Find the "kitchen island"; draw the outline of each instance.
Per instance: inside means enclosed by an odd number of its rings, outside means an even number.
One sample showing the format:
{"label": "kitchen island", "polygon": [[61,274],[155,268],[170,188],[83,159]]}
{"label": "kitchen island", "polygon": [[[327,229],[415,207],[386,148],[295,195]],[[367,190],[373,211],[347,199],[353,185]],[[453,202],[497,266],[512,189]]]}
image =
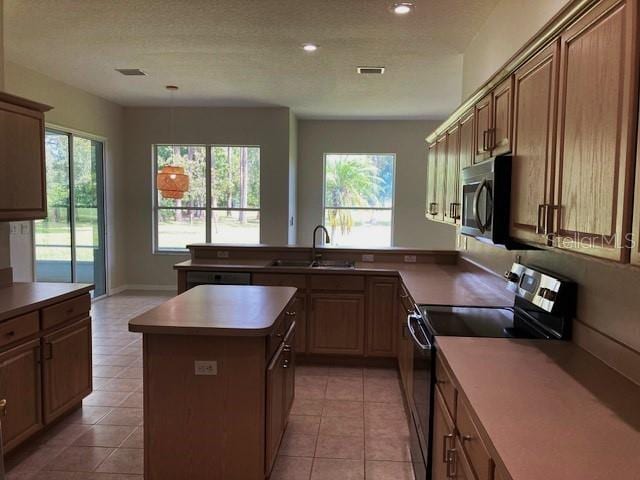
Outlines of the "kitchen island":
{"label": "kitchen island", "polygon": [[285,428],[294,393],[295,358],[292,346],[296,328],[294,304],[295,287],[283,287],[207,285],[196,287],[130,321],[129,330],[143,333],[144,403],[144,471],[146,480],[160,480],[176,478],[242,480],[263,479],[269,475]]}

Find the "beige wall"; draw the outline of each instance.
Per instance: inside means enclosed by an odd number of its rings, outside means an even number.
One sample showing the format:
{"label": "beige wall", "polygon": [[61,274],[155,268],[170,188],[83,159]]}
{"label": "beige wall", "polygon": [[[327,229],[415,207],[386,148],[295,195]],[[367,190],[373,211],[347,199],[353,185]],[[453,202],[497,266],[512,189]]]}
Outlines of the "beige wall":
{"label": "beige wall", "polygon": [[126,183],[127,215],[127,284],[132,285],[175,285],[175,274],[172,269],[173,264],[188,257],[184,255],[166,254],[152,254],[152,145],[159,143],[201,144],[206,143],[259,145],[261,149],[261,241],[266,244],[283,245],[288,244],[290,137],[290,112],[288,108],[175,108],[174,115],[172,138],[168,138],[170,108],[126,108],[125,115],[126,172],[120,179]]}
{"label": "beige wall", "polygon": [[425,136],[437,126],[439,122],[429,121],[340,121],[300,120],[298,127],[299,148],[298,169],[298,227],[297,240],[300,244],[311,245],[313,226],[323,222],[323,157],[325,153],[396,153],[396,167],[393,238],[395,246],[435,249],[455,249],[455,230],[449,226],[426,221],[424,217],[424,209],[426,194],[426,157]]}
{"label": "beige wall", "polygon": [[[114,288],[125,284],[125,267],[124,252],[126,247],[124,231],[123,213],[125,209],[124,190],[121,180],[125,173],[123,162],[123,108],[115,104],[11,62],[7,62],[5,67],[6,81],[6,90],[11,93],[53,106],[52,110],[45,115],[46,122],[57,126],[90,134],[106,139],[105,163],[106,177],[107,248],[109,277],[109,285]],[[26,236],[18,234],[21,238],[12,239],[16,245],[13,263],[20,263],[19,273],[25,270],[26,259],[24,255],[30,250],[24,246],[24,242],[30,242],[30,234]]]}
{"label": "beige wall", "polygon": [[297,179],[298,157],[298,122],[294,113],[290,111],[289,130],[289,214],[288,237],[288,244],[296,244],[297,222]]}
{"label": "beige wall", "polygon": [[[9,223],[0,222],[0,268],[10,267],[10,252],[9,227]],[[0,0],[0,91],[4,89],[4,39],[3,16],[3,0]]]}
{"label": "beige wall", "polygon": [[564,6],[571,0],[500,0],[495,7],[483,25],[465,50],[463,56],[463,84],[462,99],[466,98],[493,74],[522,46],[554,16]]}

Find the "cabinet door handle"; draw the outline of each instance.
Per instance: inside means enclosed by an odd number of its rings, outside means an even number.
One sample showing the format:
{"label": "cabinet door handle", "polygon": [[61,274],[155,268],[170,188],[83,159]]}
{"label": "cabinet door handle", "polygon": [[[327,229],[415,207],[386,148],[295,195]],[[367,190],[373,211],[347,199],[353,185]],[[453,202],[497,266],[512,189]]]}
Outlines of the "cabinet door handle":
{"label": "cabinet door handle", "polygon": [[551,212],[551,219],[552,227],[551,234],[555,236],[560,236],[560,218],[562,207],[561,205],[548,205],[546,210]]}
{"label": "cabinet door handle", "polygon": [[496,146],[497,129],[494,127],[490,129],[489,130],[489,144],[487,150],[493,150]]}
{"label": "cabinet door handle", "polygon": [[0,399],[0,416],[4,417],[6,416],[7,404],[7,400],[5,399]]}
{"label": "cabinet door handle", "polygon": [[289,368],[289,360],[287,359],[286,358],[283,362],[282,367],[286,369],[287,368]]}
{"label": "cabinet door handle", "polygon": [[448,453],[450,449],[448,448],[448,444],[449,440],[454,438],[454,433],[449,433],[451,434],[444,435],[443,438],[443,458],[442,462],[447,463],[448,459]]}
{"label": "cabinet door handle", "polygon": [[487,151],[487,130],[484,130],[483,133],[483,148],[482,152]]}
{"label": "cabinet door handle", "polygon": [[44,344],[44,358],[45,360],[49,360],[53,358],[53,353],[52,344],[49,342],[48,342]]}
{"label": "cabinet door handle", "polygon": [[457,453],[455,448],[450,448],[452,449],[447,450],[446,454],[447,458],[446,465],[446,478],[456,478],[457,474]]}
{"label": "cabinet door handle", "polygon": [[546,205],[544,204],[539,204],[538,207],[537,213],[536,234],[542,234],[546,233],[546,228],[542,225],[541,221],[544,216],[544,223],[546,226]]}

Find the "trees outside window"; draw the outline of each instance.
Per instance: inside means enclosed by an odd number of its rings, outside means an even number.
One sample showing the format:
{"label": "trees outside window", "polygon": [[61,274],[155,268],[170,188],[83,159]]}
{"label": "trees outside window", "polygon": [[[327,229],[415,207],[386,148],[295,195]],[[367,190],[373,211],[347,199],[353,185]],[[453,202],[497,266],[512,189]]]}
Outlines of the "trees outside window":
{"label": "trees outside window", "polygon": [[255,146],[199,145],[155,145],[155,174],[165,166],[182,166],[190,180],[189,191],[185,193],[182,199],[164,199],[160,192],[156,192],[155,247],[157,251],[184,250],[188,244],[205,242],[239,244],[259,244],[260,206],[260,148]]}
{"label": "trees outside window", "polygon": [[392,228],[395,154],[325,154],[324,200],[324,221],[330,232],[331,244],[341,246],[392,246]]}

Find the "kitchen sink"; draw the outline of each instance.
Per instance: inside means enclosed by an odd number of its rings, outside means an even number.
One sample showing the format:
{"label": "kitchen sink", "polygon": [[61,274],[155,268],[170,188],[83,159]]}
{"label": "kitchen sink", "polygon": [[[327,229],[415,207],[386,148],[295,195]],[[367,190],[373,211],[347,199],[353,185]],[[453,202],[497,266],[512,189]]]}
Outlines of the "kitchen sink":
{"label": "kitchen sink", "polygon": [[275,267],[295,267],[304,268],[312,266],[310,261],[306,260],[295,260],[281,259],[273,260],[270,266]]}
{"label": "kitchen sink", "polygon": [[312,267],[317,268],[327,268],[346,269],[350,269],[355,268],[355,262],[351,261],[335,260],[315,260],[311,265]]}

